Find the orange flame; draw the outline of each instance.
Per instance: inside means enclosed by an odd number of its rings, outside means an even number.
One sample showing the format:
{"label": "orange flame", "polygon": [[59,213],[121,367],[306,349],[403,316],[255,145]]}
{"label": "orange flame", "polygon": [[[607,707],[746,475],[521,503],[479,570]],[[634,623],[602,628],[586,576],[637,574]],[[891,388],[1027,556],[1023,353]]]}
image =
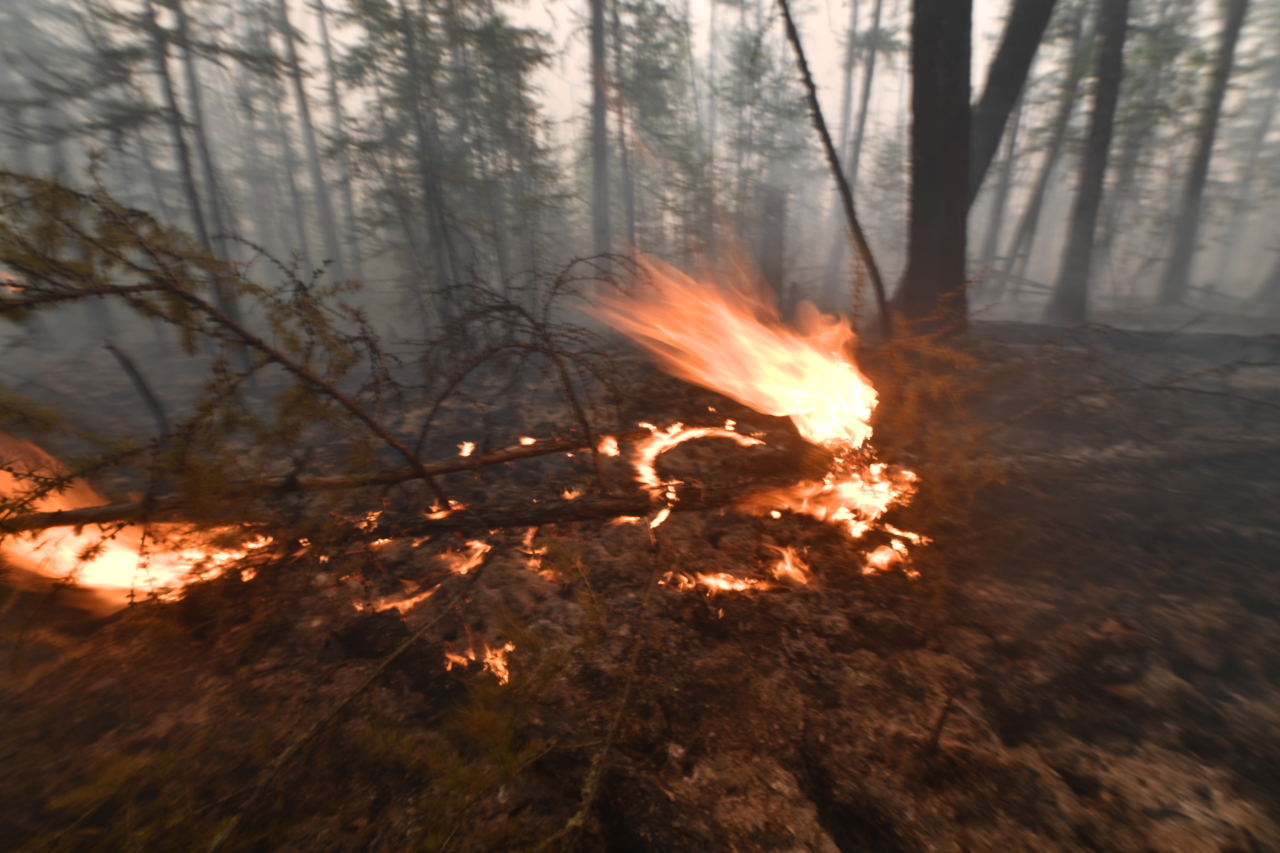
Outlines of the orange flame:
{"label": "orange flame", "polygon": [[[797,330],[783,325],[773,304],[744,290],[701,283],[665,264],[640,260],[649,284],[634,298],[613,294],[602,295],[593,313],[649,350],[671,374],[727,395],[763,414],[790,417],[803,438],[828,450],[833,460],[821,481],[805,481],[753,495],[744,502],[747,509],[777,518],[783,508],[841,526],[853,539],[868,533],[887,510],[910,499],[915,490],[916,474],[874,462],[867,442],[873,433],[869,422],[878,399],[874,388],[848,356],[856,337],[846,320],[820,314],[809,302],[800,303]],[[641,486],[670,506],[676,499],[674,484],[663,481],[655,472],[655,457],[679,442],[706,436],[730,437],[744,446],[761,442],[737,434],[731,420],[723,428],[684,429],[679,423],[663,431],[647,424],[654,436],[638,444],[633,460]],[[795,581],[800,577],[792,554],[782,573]],[[897,534],[919,544],[920,536]]]}
{"label": "orange flame", "polygon": [[[216,576],[248,553],[271,543],[270,537],[257,537],[238,548],[218,549],[188,545],[189,531],[176,524],[124,525],[108,535],[96,529],[52,528],[0,539],[0,556],[21,574],[17,581],[37,588],[51,581],[68,582],[94,591],[93,599],[82,602],[87,609],[105,614],[125,607],[130,601],[153,596],[163,599],[173,598],[192,578]],[[65,472],[55,459],[33,443],[0,433],[0,463],[9,470],[0,470],[0,495],[17,498],[30,491],[38,479],[65,476]],[[109,502],[85,481],[75,477],[60,493],[51,493],[29,503],[31,512],[63,511],[103,505]],[[242,575],[247,581],[253,574]]]}

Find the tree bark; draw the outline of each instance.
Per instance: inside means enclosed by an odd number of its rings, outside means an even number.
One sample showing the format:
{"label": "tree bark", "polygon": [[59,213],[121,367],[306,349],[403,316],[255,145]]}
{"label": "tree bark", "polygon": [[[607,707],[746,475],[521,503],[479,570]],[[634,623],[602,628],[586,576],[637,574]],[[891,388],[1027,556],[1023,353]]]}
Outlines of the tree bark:
{"label": "tree bark", "polygon": [[610,223],[608,173],[607,86],[605,60],[604,0],[590,0],[590,28],[592,88],[593,96],[591,114],[592,206],[592,232],[593,252],[598,255],[607,254],[613,249]]}
{"label": "tree bark", "polygon": [[1069,231],[1058,282],[1045,312],[1045,322],[1071,324],[1083,323],[1087,313],[1088,290],[1096,228],[1111,143],[1115,112],[1123,73],[1123,55],[1127,24],[1129,0],[1102,0],[1099,15],[1101,44],[1098,57],[1093,107],[1076,196],[1071,213]]}
{"label": "tree bark", "polygon": [[[857,27],[860,9],[859,0],[853,0],[846,35],[845,53],[842,74],[842,84],[840,124],[840,136],[836,146],[842,151],[842,164],[848,176],[848,161],[847,150],[852,131],[852,117],[854,70],[856,66]],[[837,288],[846,248],[844,218],[838,190],[834,194],[829,251],[822,289],[823,298],[837,299]]]}
{"label": "tree bark", "polygon": [[992,62],[982,97],[973,108],[970,132],[968,201],[971,206],[977,196],[991,162],[995,155],[1009,115],[1019,99],[1039,45],[1052,14],[1056,0],[1015,0],[997,53]]}
{"label": "tree bark", "polygon": [[912,27],[911,209],[909,226],[907,267],[894,301],[895,308],[922,331],[963,332],[967,319],[965,265],[970,119],[969,103],[971,0],[914,0]]}
{"label": "tree bark", "polygon": [[332,274],[335,279],[343,280],[347,277],[341,245],[327,184],[324,179],[320,154],[307,96],[303,82],[301,66],[296,47],[294,31],[289,21],[286,0],[277,0],[278,24],[285,44],[287,64],[294,91],[306,154],[309,174],[314,200],[317,206],[325,247],[333,266]]}
{"label": "tree bark", "polygon": [[1159,300],[1162,304],[1177,304],[1184,300],[1189,289],[1191,268],[1196,254],[1203,195],[1223,100],[1234,63],[1234,54],[1248,6],[1248,0],[1228,0],[1218,56],[1213,71],[1206,105],[1197,131],[1195,147],[1185,183],[1173,234],[1172,254],[1161,284]]}
{"label": "tree bark", "polygon": [[[619,150],[619,162],[621,177],[625,236],[628,251],[637,248],[635,190],[629,146],[626,118],[626,102],[619,96],[617,104],[617,115]],[[619,4],[618,0],[611,4],[613,38],[614,70],[615,86],[623,80],[623,41],[622,37]]]}

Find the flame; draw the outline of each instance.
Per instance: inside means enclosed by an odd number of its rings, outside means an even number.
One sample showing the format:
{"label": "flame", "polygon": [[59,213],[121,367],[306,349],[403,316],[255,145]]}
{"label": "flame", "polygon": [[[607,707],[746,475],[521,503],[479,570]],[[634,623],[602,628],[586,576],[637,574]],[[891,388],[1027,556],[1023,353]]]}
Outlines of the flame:
{"label": "flame", "polygon": [[603,436],[597,445],[597,449],[601,454],[611,457],[615,457],[620,455],[617,439],[612,436]]}
{"label": "flame", "polygon": [[809,584],[809,564],[800,558],[793,547],[780,548],[769,546],[779,554],[779,558],[772,568],[772,574],[776,579],[803,585]]}
{"label": "flame", "polygon": [[[493,648],[482,641],[480,658],[483,670],[493,673],[498,679],[500,686],[509,683],[509,674],[507,655],[515,649],[514,643],[508,642],[497,648]],[[464,652],[459,653],[446,646],[444,653],[446,671],[451,671],[455,665],[465,669],[473,662],[477,660],[477,655],[472,642]]]}
{"label": "flame", "polygon": [[388,610],[395,610],[403,615],[430,597],[439,589],[440,585],[438,584],[433,587],[417,594],[397,601],[388,600],[390,597],[382,599],[374,604],[373,609],[377,612],[382,612]]}
{"label": "flame", "polygon": [[458,445],[459,451],[459,456],[464,457],[470,457],[474,451],[476,446],[474,442],[466,441]]}
{"label": "flame", "polygon": [[602,296],[595,311],[601,318],[648,349],[676,376],[723,393],[759,412],[770,415],[791,417],[803,437],[817,444],[836,442],[856,449],[872,436],[869,420],[878,398],[872,385],[843,354],[856,337],[847,323],[820,314],[811,306],[802,311],[807,332],[794,331],[780,324],[775,307],[742,292],[700,283],[667,265],[642,259],[638,262],[655,283],[641,298]]}
{"label": "flame", "polygon": [[[763,414],[790,417],[803,438],[828,450],[832,460],[824,477],[758,493],[743,501],[746,509],[778,519],[785,509],[837,525],[855,540],[873,529],[886,511],[909,500],[915,492],[916,474],[875,462],[868,440],[872,437],[870,419],[877,403],[876,390],[848,356],[856,339],[848,321],[820,314],[809,302],[800,303],[796,329],[783,325],[773,304],[740,288],[701,283],[661,262],[638,260],[650,283],[635,298],[614,294],[601,295],[593,313],[649,350],[671,374],[724,394]],[[669,508],[677,500],[674,485],[659,478],[655,466],[657,456],[684,440],[709,436],[730,437],[745,446],[762,442],[734,432],[735,422],[726,420],[724,429],[672,426],[663,431],[645,423],[653,435],[638,444],[632,459],[640,484]],[[915,544],[926,544],[926,539],[894,530],[894,534]],[[782,574],[794,579],[795,555]],[[898,560],[906,557],[904,552],[889,548]],[[868,566],[890,559],[882,554]]]}
{"label": "flame", "polygon": [[[191,544],[192,532],[178,524],[112,525],[111,530],[56,528],[9,536],[0,541],[0,555],[24,576],[17,579],[39,588],[49,581],[68,581],[95,592],[92,600],[83,602],[87,609],[105,614],[126,607],[131,601],[151,596],[166,600],[174,598],[191,579],[221,575],[230,565],[272,542],[269,537],[257,537],[236,548],[214,548]],[[17,498],[31,491],[33,484],[43,478],[64,476],[65,471],[54,458],[34,444],[0,433],[0,462],[9,470],[0,470],[0,496]],[[51,493],[29,503],[29,512],[64,511],[104,505],[109,501],[82,479],[74,478],[58,493]],[[257,573],[249,569],[240,576],[249,581]]]}
{"label": "flame", "polygon": [[537,439],[532,437],[523,436],[518,438],[519,444],[523,446],[529,446],[535,444],[537,441]]}
{"label": "flame", "polygon": [[753,578],[743,578],[722,572],[710,574],[695,573],[695,583],[705,586],[711,594],[721,591],[742,591],[750,589],[768,589],[768,584]]}

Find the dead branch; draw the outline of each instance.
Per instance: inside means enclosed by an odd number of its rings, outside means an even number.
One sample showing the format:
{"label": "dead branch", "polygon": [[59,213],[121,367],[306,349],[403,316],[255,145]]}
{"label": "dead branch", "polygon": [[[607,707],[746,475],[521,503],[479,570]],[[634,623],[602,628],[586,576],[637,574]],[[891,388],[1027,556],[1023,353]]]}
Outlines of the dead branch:
{"label": "dead branch", "polygon": [[[184,502],[175,495],[140,501],[121,502],[80,509],[31,513],[0,520],[0,533],[16,533],[59,527],[76,527],[143,520],[180,511]],[[251,493],[331,491],[400,484],[423,478],[419,469],[405,467],[367,474],[269,478],[242,483],[232,489],[235,493]],[[485,454],[422,464],[421,468],[430,476],[476,470],[495,465],[562,452],[582,451],[594,445],[584,437],[566,437],[538,441],[532,444],[512,446]],[[620,442],[634,441],[650,434],[648,430],[639,429],[617,433],[614,437]],[[637,514],[642,514],[648,510],[642,508]],[[447,529],[461,529],[460,525]],[[623,515],[637,513],[618,512]]]}
{"label": "dead branch", "polygon": [[870,279],[875,297],[883,336],[887,341],[893,338],[893,321],[890,313],[880,272],[857,217],[852,190],[845,176],[820,107],[816,91],[799,36],[791,15],[788,0],[778,0],[784,18],[787,36],[796,54],[797,63],[806,92],[810,114],[823,146],[830,167],[838,188],[849,230],[860,260]]}

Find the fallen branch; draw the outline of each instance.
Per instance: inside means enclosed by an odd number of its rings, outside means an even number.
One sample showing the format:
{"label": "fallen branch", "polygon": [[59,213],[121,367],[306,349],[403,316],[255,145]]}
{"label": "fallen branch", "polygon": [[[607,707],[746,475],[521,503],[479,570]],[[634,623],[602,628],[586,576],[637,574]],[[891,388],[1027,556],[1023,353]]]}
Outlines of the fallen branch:
{"label": "fallen branch", "polygon": [[[233,491],[244,493],[294,492],[338,490],[394,485],[423,478],[423,470],[428,477],[480,469],[489,466],[561,452],[573,452],[591,448],[594,444],[583,436],[539,440],[533,444],[512,446],[485,454],[421,464],[420,469],[407,467],[382,471],[370,474],[267,478],[239,484]],[[123,502],[72,510],[31,513],[0,520],[0,533],[15,533],[59,527],[83,527],[88,525],[138,521],[180,511],[185,504],[179,496],[174,495],[141,501]],[[614,435],[619,442],[633,441],[650,435],[649,430],[637,429]]]}

